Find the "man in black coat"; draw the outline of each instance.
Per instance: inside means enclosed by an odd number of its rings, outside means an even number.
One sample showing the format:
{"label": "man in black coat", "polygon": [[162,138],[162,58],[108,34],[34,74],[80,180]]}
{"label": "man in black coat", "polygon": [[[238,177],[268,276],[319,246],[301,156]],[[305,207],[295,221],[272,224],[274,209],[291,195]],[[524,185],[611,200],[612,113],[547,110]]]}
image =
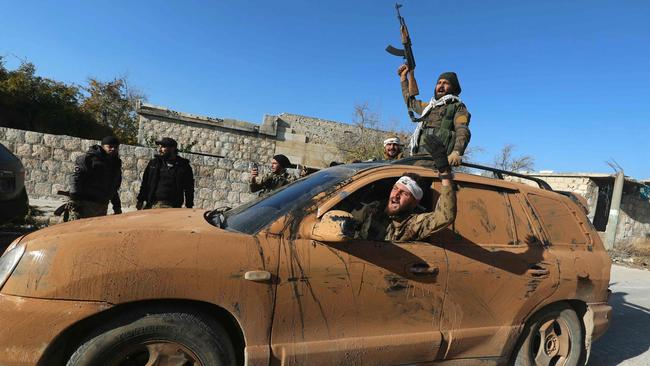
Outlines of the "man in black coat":
{"label": "man in black coat", "polygon": [[186,208],[192,208],[194,203],[194,181],[193,172],[188,160],[177,155],[177,143],[173,138],[166,137],[157,141],[159,154],[154,156],[148,164],[145,170],[137,199],[136,208],[139,210],[145,208],[181,208],[184,200]]}
{"label": "man in black coat", "polygon": [[118,192],[122,181],[121,162],[119,155],[119,140],[113,136],[108,136],[101,140],[101,145],[94,145],[83,155],[76,159],[70,186],[70,200],[68,204],[69,214],[68,221],[79,219],[107,215],[108,201],[112,203],[114,214],[122,214],[120,198]]}

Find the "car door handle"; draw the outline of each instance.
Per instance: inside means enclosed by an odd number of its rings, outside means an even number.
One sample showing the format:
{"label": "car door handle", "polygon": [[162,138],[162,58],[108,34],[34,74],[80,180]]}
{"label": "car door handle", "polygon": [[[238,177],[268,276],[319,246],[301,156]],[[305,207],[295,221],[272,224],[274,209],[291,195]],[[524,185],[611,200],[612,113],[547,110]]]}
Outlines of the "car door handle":
{"label": "car door handle", "polygon": [[410,266],[409,270],[410,272],[416,275],[423,276],[436,276],[439,272],[439,268],[437,267],[432,267],[425,263],[417,263]]}
{"label": "car door handle", "polygon": [[544,277],[549,275],[550,274],[550,270],[541,266],[537,265],[531,265],[527,271],[527,274],[532,277]]}
{"label": "car door handle", "polygon": [[258,271],[247,271],[244,275],[244,279],[255,282],[265,282],[270,280],[271,278],[271,273],[267,271],[262,271],[256,270]]}

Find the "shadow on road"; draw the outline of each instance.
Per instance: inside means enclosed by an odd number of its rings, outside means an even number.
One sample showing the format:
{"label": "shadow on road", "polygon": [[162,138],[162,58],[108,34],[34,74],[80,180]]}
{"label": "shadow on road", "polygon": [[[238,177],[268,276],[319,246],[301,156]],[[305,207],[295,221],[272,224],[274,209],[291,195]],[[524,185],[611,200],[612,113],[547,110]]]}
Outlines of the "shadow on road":
{"label": "shadow on road", "polygon": [[589,363],[590,366],[611,366],[616,365],[647,352],[650,348],[650,309],[625,301],[626,292],[614,292],[610,298],[609,303],[613,308],[613,315],[610,323],[610,327],[603,337],[597,340],[593,345]]}

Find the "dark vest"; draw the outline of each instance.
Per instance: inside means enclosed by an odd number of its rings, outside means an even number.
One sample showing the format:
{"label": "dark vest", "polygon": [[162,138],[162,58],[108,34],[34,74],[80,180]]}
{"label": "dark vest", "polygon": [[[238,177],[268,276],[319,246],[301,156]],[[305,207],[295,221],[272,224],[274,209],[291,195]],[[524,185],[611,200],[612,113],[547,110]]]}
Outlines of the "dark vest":
{"label": "dark vest", "polygon": [[[420,147],[424,145],[424,137],[428,134],[435,134],[444,144],[447,150],[447,155],[451,154],[454,148],[456,136],[456,133],[454,127],[454,117],[456,113],[456,109],[460,102],[452,102],[446,106],[445,111],[439,125],[433,124],[427,119],[423,124],[423,129],[419,137],[418,144]],[[422,148],[418,148],[418,152],[423,152]],[[435,112],[433,110],[429,113]]]}

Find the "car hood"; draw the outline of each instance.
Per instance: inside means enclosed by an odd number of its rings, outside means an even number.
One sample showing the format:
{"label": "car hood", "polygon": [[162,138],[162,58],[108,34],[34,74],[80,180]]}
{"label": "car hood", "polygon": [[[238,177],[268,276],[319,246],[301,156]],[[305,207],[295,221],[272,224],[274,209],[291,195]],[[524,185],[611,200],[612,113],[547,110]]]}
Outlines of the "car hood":
{"label": "car hood", "polygon": [[23,240],[31,242],[47,241],[82,237],[84,242],[94,239],[108,239],[114,241],[120,237],[136,234],[139,236],[144,235],[159,235],[183,232],[190,232],[223,231],[209,224],[204,218],[205,210],[197,209],[156,209],[137,211],[124,214],[99,217],[72,221],[48,227],[29,234]]}
{"label": "car hood", "polygon": [[[29,234],[19,242],[26,244],[26,251],[10,278],[2,289],[3,293],[32,297],[105,301],[111,303],[157,298],[199,298],[212,290],[215,279],[236,279],[244,277],[241,271],[263,269],[266,264],[261,253],[260,241],[268,243],[267,239],[227,231],[214,227],[204,220],[204,210],[192,209],[162,209],[140,211],[126,214],[81,220],[57,225]],[[187,280],[195,285],[187,286]]]}

